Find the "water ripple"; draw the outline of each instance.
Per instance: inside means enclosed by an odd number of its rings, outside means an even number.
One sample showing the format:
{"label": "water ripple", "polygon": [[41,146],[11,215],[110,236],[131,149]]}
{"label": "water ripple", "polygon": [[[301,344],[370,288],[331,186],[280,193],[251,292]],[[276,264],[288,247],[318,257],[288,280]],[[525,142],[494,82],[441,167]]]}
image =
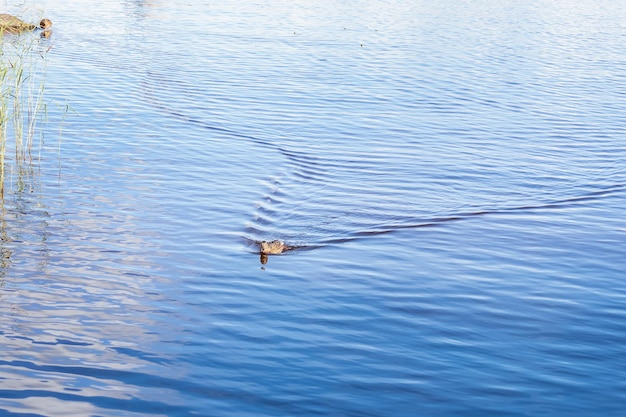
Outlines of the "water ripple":
{"label": "water ripple", "polygon": [[[69,104],[76,113],[48,107],[49,126],[42,133],[41,156],[4,196],[0,229],[0,341],[2,345],[0,408],[5,415],[194,415],[243,416],[321,415],[363,416],[466,415],[621,415],[625,384],[615,376],[626,372],[623,268],[626,185],[623,112],[623,6],[598,7],[598,2],[488,3],[477,5],[400,0],[353,3],[329,0],[282,3],[111,1],[90,10],[83,0],[54,3],[46,12],[55,23],[45,92],[52,101]],[[280,238],[294,249],[259,266],[257,241]]]}

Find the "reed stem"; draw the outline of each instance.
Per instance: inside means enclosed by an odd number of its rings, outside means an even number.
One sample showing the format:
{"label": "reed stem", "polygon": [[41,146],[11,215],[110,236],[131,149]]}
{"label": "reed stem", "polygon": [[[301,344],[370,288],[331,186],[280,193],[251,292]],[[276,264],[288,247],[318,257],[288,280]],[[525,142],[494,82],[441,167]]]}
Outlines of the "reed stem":
{"label": "reed stem", "polygon": [[[46,111],[46,104],[44,100],[46,63],[45,45],[42,45],[42,39],[35,33],[30,32],[19,34],[5,33],[0,29],[0,197],[3,197],[7,186],[7,172],[9,168],[16,174],[17,186],[18,191],[23,191],[33,173],[32,169],[34,140],[40,123]],[[7,153],[7,146],[11,143],[14,150],[13,159]]]}

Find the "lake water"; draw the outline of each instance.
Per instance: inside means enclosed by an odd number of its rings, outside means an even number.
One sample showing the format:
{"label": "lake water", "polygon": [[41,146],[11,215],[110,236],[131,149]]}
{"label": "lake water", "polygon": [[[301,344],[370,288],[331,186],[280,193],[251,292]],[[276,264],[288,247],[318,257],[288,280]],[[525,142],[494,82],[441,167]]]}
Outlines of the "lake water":
{"label": "lake water", "polygon": [[[204,1],[47,0],[25,9],[38,17],[37,5],[54,24],[52,37],[40,41],[46,59],[45,88],[48,120],[38,125],[45,137],[28,179],[9,178],[2,213],[0,251],[0,414],[13,416],[623,416],[626,405],[626,3],[600,0],[472,1],[372,0]],[[295,248],[261,263],[256,241],[280,239]],[[19,12],[25,5],[4,1],[5,11]]]}

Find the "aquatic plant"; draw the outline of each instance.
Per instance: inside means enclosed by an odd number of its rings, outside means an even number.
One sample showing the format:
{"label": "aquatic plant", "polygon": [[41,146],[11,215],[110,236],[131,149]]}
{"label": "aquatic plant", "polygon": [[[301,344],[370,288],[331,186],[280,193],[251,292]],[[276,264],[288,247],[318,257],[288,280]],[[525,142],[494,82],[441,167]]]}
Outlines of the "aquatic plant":
{"label": "aquatic plant", "polygon": [[[23,33],[14,33],[0,29],[0,196],[4,196],[6,182],[7,170],[16,175],[18,190],[23,190],[32,174],[33,150],[35,146],[43,142],[43,133],[38,127],[47,116],[47,104],[44,99],[46,66],[46,53],[50,47],[46,38],[30,31]],[[13,149],[14,153],[9,154],[7,149]],[[35,140],[39,131],[39,141]]]}

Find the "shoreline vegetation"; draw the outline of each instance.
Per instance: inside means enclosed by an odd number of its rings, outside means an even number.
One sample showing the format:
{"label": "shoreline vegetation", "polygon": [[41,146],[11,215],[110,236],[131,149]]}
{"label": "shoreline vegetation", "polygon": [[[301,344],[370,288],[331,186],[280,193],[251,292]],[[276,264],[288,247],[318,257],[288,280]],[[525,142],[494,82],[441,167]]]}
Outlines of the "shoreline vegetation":
{"label": "shoreline vegetation", "polygon": [[0,198],[4,197],[8,185],[7,180],[20,191],[27,189],[35,172],[33,161],[40,158],[41,154],[36,154],[35,150],[43,144],[43,125],[47,118],[47,104],[44,99],[47,60],[46,55],[50,48],[46,34],[34,32],[30,30],[19,32],[0,27]]}

